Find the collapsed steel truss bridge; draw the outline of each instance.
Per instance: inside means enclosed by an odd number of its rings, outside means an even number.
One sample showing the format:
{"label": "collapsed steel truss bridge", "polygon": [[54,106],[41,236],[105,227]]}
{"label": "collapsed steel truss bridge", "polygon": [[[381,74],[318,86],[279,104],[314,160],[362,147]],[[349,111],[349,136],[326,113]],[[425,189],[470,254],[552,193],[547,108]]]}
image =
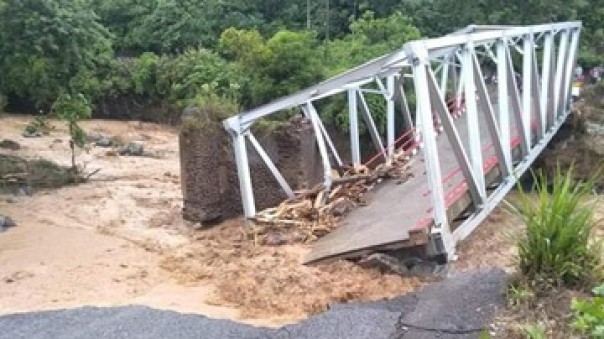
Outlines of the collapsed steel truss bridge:
{"label": "collapsed steel truss bridge", "polygon": [[[424,245],[428,252],[449,260],[454,259],[456,244],[470,234],[504,197],[550,141],[570,113],[571,88],[581,27],[580,21],[528,26],[488,26],[472,25],[444,37],[408,42],[402,48],[307,89],[225,120],[224,125],[232,137],[245,217],[254,217],[256,211],[248,157],[247,141],[258,153],[287,195],[293,197],[294,191],[249,129],[258,120],[297,107],[312,124],[324,171],[323,186],[326,191],[331,188],[333,168],[345,165],[321,119],[318,102],[338,95],[347,96],[351,159],[352,165],[360,165],[362,160],[359,127],[361,117],[379,156],[386,163],[398,152],[406,152],[415,159],[412,169],[413,178],[402,185],[386,184],[373,193],[372,203],[349,214],[338,229],[319,241],[307,259],[311,262],[334,258],[359,255],[368,251]],[[369,94],[382,98],[386,111],[386,129],[382,136],[366,99]],[[408,100],[412,94],[415,98],[414,105]],[[412,140],[401,144],[404,137]]]}

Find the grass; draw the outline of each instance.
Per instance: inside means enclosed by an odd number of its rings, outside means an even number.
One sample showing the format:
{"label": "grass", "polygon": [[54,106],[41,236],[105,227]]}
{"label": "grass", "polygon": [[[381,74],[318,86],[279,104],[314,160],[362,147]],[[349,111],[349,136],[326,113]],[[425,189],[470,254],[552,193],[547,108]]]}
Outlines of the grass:
{"label": "grass", "polygon": [[604,304],[598,297],[598,293],[604,292],[604,287],[594,290],[595,297],[590,298],[589,291],[595,286],[602,283],[602,248],[599,241],[594,240],[598,223],[593,216],[598,198],[592,194],[598,178],[598,170],[589,180],[576,181],[572,166],[568,170],[562,171],[559,166],[549,178],[542,171],[538,174],[533,173],[534,189],[529,192],[519,187],[513,203],[508,203],[508,207],[522,219],[526,227],[524,232],[516,237],[517,253],[517,272],[511,278],[507,293],[508,307],[499,317],[498,322],[502,337],[519,338],[554,338],[587,337],[601,338]]}
{"label": "grass", "polygon": [[527,339],[543,339],[547,338],[546,329],[544,325],[539,323],[537,324],[529,324],[524,326],[523,329]]}
{"label": "grass", "polygon": [[519,273],[538,289],[561,286],[572,288],[584,286],[591,287],[601,276],[601,247],[590,240],[596,223],[593,217],[593,202],[585,203],[591,195],[596,181],[596,176],[584,182],[574,182],[572,168],[564,173],[559,168],[551,180],[543,173],[534,176],[536,195],[525,191],[521,187],[518,202],[510,207],[521,217],[526,225],[526,232],[518,241],[518,265]]}

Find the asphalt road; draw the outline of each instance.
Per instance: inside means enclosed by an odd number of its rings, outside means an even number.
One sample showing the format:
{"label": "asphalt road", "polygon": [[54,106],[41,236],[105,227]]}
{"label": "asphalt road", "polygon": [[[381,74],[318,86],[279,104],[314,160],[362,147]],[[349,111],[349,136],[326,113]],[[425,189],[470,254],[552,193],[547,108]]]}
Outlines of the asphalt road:
{"label": "asphalt road", "polygon": [[386,301],[344,304],[335,306],[323,314],[314,316],[303,322],[278,329],[258,328],[225,320],[216,320],[197,315],[181,314],[170,311],[163,311],[137,306],[106,308],[87,307],[75,309],[9,315],[0,317],[0,338],[14,339],[23,338],[176,338],[361,338],[477,338],[482,330],[487,327],[497,307],[504,304],[504,288],[506,276],[503,271],[491,269],[462,274],[428,286],[420,291]]}

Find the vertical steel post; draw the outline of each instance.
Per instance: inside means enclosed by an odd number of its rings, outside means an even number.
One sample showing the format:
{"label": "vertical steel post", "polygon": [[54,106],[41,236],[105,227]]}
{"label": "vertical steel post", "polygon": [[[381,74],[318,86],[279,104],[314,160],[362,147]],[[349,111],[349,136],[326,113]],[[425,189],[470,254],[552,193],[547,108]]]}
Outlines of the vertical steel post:
{"label": "vertical steel post", "polygon": [[508,85],[507,56],[507,37],[502,37],[497,43],[497,67],[498,89],[498,108],[500,132],[501,141],[504,151],[504,156],[508,165],[508,169],[511,170],[512,159],[510,129],[510,113]]}
{"label": "vertical steel post", "polygon": [[485,178],[483,164],[481,136],[476,97],[476,89],[474,75],[473,59],[474,47],[472,42],[468,41],[461,54],[463,72],[462,79],[464,87],[466,107],[468,139],[469,139],[470,158],[474,175],[477,179],[478,189],[480,196],[484,202],[486,195]]}
{"label": "vertical steel post", "polygon": [[563,88],[565,80],[564,79],[564,73],[566,62],[568,56],[567,49],[568,44],[569,32],[565,29],[560,32],[560,41],[558,49],[558,53],[556,67],[554,95],[554,121],[558,119],[562,112],[561,108]]}
{"label": "vertical steel post", "polygon": [[450,64],[449,66],[450,61],[450,57],[449,56],[445,56],[444,58],[443,56],[443,66],[441,72],[441,76],[440,91],[443,95],[444,96],[446,102],[447,93],[447,89],[449,72]]}
{"label": "vertical steel post", "polygon": [[536,44],[534,34],[531,34],[531,43],[533,47],[532,51],[531,64],[531,86],[532,106],[536,115],[537,122],[537,126],[536,135],[538,136],[538,140],[542,140],[544,135],[545,135],[546,121],[544,112],[542,111],[541,98],[541,86],[539,70],[536,49]]}
{"label": "vertical steel post", "polygon": [[[459,77],[455,77],[458,78],[458,85],[454,100],[455,100],[455,104],[458,109],[462,108],[461,107],[461,103],[468,99],[464,95],[464,67],[461,54],[460,56],[459,54],[460,66],[459,73]],[[461,97],[464,96],[463,98]]]}
{"label": "vertical steel post", "polygon": [[528,34],[524,36],[523,45],[523,66],[522,79],[523,77],[522,86],[522,116],[524,131],[527,138],[527,143],[531,146],[532,127],[532,115],[533,111],[532,107],[532,65],[533,51],[532,34]]}
{"label": "vertical steel post", "polygon": [[389,76],[387,79],[387,148],[388,160],[386,161],[391,161],[394,154],[395,144],[394,146],[395,138],[395,103],[394,99],[395,89],[395,80],[394,76]]}
{"label": "vertical steel post", "polygon": [[356,89],[349,89],[348,92],[349,114],[349,121],[351,150],[351,154],[353,166],[357,166],[361,164],[360,147],[360,139],[358,121],[358,105],[357,98]]}
{"label": "vertical steel post", "polygon": [[550,91],[552,60],[553,32],[546,32],[544,37],[543,52],[543,60],[542,67],[540,103],[541,105],[541,118],[543,122],[542,131],[543,135],[549,129],[550,125],[549,112],[551,99],[549,89]]}
{"label": "vertical steel post", "polygon": [[404,126],[410,130],[414,128],[414,125],[404,88],[402,81],[402,77],[398,76],[396,79],[397,83],[397,89],[396,93],[399,95],[395,96],[401,100],[400,104],[401,108],[402,118]]}
{"label": "vertical steel post", "polygon": [[571,31],[569,52],[567,57],[565,74],[564,75],[563,102],[563,112],[566,112],[570,107],[570,93],[572,84],[573,70],[575,66],[576,62],[576,58],[580,33],[580,29],[575,29]]}

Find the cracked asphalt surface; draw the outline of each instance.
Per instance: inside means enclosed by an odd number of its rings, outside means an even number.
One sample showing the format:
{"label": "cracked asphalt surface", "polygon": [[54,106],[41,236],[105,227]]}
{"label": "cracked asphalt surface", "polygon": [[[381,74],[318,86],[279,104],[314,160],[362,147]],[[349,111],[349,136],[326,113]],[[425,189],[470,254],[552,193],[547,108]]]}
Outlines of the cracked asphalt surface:
{"label": "cracked asphalt surface", "polygon": [[226,320],[214,320],[203,316],[156,310],[139,306],[107,308],[88,307],[66,310],[38,312],[0,316],[0,338],[163,338],[284,338],[467,338],[477,338],[483,329],[487,329],[496,309],[504,304],[504,290],[506,275],[502,270],[490,269],[459,274],[414,293],[385,301],[342,304],[333,307],[325,313],[314,316],[300,323],[277,329],[259,328]]}

